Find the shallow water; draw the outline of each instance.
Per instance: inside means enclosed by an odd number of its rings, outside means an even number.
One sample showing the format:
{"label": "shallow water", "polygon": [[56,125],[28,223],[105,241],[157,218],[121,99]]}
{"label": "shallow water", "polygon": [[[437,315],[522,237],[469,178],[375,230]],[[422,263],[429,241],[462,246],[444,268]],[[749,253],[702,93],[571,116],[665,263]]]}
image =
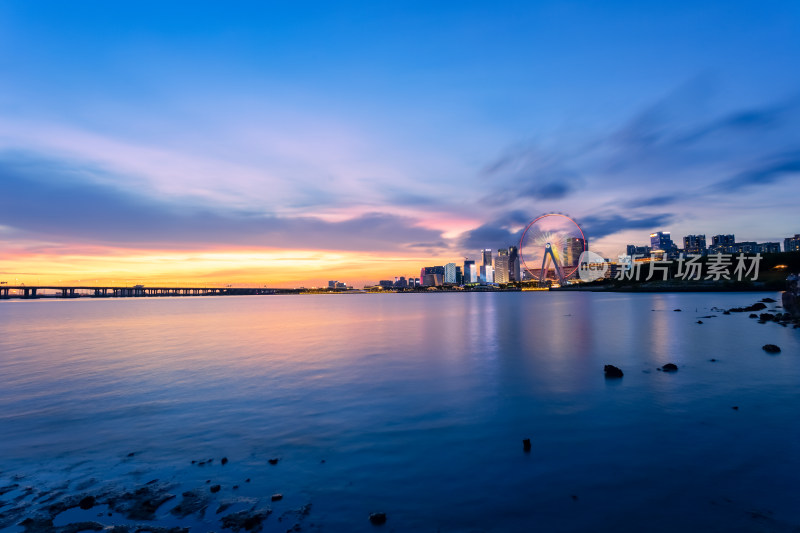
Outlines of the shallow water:
{"label": "shallow water", "polygon": [[[0,498],[0,514],[21,505],[34,515],[48,495],[91,494],[122,487],[135,488],[154,478],[173,485],[172,494],[217,483],[223,486],[204,515],[178,519],[168,513],[181,498],[166,503],[156,512],[159,525],[192,525],[192,531],[219,530],[217,503],[231,501],[231,510],[267,505],[273,509],[264,531],[284,531],[296,521],[307,531],[371,531],[369,512],[386,511],[388,530],[453,531],[793,531],[800,526],[800,330],[750,320],[747,313],[724,316],[709,308],[744,306],[776,293],[614,294],[514,293],[266,296],[0,302],[0,487],[19,484]],[[57,517],[55,526],[82,519],[125,525],[121,515],[99,518],[99,509],[72,509]],[[625,370],[622,380],[605,380],[602,365],[611,363]],[[310,503],[312,511],[303,519],[285,513]],[[765,343],[779,344],[783,352],[770,356],[760,348]],[[680,369],[670,375],[656,369],[671,361]],[[521,439],[531,438],[533,451],[524,454]],[[189,462],[214,457],[212,465],[198,466]],[[283,493],[283,501],[268,502],[272,493]],[[8,531],[23,530],[6,522]]]}

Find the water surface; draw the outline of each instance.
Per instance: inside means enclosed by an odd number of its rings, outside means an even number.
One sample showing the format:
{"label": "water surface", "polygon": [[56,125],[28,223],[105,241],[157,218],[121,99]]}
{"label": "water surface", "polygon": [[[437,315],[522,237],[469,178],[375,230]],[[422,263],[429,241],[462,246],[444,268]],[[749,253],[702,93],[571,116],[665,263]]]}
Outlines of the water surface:
{"label": "water surface", "polygon": [[[386,511],[389,531],[450,531],[795,531],[800,525],[800,422],[800,330],[758,323],[744,314],[720,315],[709,308],[743,306],[776,293],[643,294],[539,293],[263,296],[0,302],[0,486],[18,483],[21,487],[0,497],[0,512],[26,503],[34,513],[36,495],[23,497],[22,486],[73,494],[139,484],[155,478],[175,484],[174,494],[212,481],[223,486],[215,499],[236,501],[239,508],[267,503],[275,512],[265,523],[265,531],[285,531],[289,526],[276,521],[281,512],[312,503],[304,529],[327,531],[372,531],[368,513]],[[220,530],[215,508],[181,521],[169,515],[173,500],[158,510],[159,523],[190,525],[193,531]],[[602,369],[609,362],[625,370],[622,380],[605,380]],[[71,510],[58,520],[97,519],[97,512]],[[767,342],[782,346],[780,355],[767,355],[760,347]],[[656,369],[669,361],[680,367],[669,375]],[[189,462],[214,457],[215,463],[201,468]],[[532,452],[523,453],[521,439],[532,439]],[[268,503],[269,494],[283,493],[281,502]],[[103,523],[126,523],[116,515]]]}

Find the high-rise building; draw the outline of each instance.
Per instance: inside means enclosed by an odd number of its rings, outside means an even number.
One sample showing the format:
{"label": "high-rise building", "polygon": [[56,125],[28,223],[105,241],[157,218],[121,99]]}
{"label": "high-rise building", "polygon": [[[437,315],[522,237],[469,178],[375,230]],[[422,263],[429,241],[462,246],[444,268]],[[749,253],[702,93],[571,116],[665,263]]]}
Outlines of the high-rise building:
{"label": "high-rise building", "polygon": [[761,253],[780,253],[781,249],[780,248],[780,242],[767,242],[758,244],[756,248],[756,252]]}
{"label": "high-rise building", "polygon": [[479,281],[482,283],[494,283],[494,268],[490,265],[480,265],[480,272]]}
{"label": "high-rise building", "polygon": [[519,254],[518,250],[516,246],[512,246],[508,248],[509,256],[509,275],[510,281],[514,282],[518,282],[522,281],[521,276],[521,270]]}
{"label": "high-rise building", "polygon": [[477,283],[477,272],[474,260],[465,259],[463,268],[464,270],[464,284]]}
{"label": "high-rise building", "polygon": [[784,239],[784,252],[800,251],[800,234],[795,234],[794,237],[788,237]]}
{"label": "high-rise building", "polygon": [[577,237],[569,237],[567,240],[564,252],[565,263],[563,264],[570,266],[577,266],[581,255],[584,250],[587,249],[586,242],[584,239]]}
{"label": "high-rise building", "polygon": [[486,266],[491,266],[493,265],[492,256],[492,250],[490,249],[486,249],[482,251],[483,259],[483,265]]}
{"label": "high-rise building", "polygon": [[500,249],[495,260],[494,269],[494,282],[506,284],[509,282],[509,259],[508,250],[504,249]]}
{"label": "high-rise building", "polygon": [[651,250],[654,253],[663,252],[664,256],[667,257],[675,252],[677,248],[673,243],[670,232],[658,232],[650,234]]}
{"label": "high-rise building", "polygon": [[464,278],[462,268],[461,266],[457,266],[455,267],[456,273],[455,271],[456,282],[455,280],[456,285],[463,285],[464,283]]}
{"label": "high-rise building", "polygon": [[445,265],[443,279],[445,284],[456,284],[456,267],[455,263],[449,263]]}
{"label": "high-rise building", "polygon": [[649,246],[645,246],[627,245],[627,256],[633,256],[635,255],[641,257],[645,257],[649,256],[651,252],[651,248]]}
{"label": "high-rise building", "polygon": [[686,254],[705,255],[707,251],[706,246],[706,239],[705,235],[688,235],[683,238],[684,251]]}
{"label": "high-rise building", "polygon": [[709,248],[707,253],[711,254],[730,253],[735,253],[735,236],[732,234],[724,235],[719,235],[712,236],[712,244]]}

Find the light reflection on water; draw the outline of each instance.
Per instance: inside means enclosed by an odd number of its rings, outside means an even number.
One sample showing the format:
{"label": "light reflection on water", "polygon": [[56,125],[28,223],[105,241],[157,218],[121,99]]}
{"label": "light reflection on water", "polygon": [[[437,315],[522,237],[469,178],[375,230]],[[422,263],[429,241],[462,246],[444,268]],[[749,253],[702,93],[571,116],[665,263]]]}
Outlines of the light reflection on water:
{"label": "light reflection on water", "polygon": [[[313,520],[325,530],[370,531],[364,518],[370,510],[386,509],[396,530],[489,531],[676,530],[748,531],[758,527],[779,531],[800,525],[796,479],[800,466],[800,391],[800,332],[735,315],[699,320],[710,308],[749,305],[767,294],[721,294],[466,293],[450,294],[188,298],[135,300],[2,302],[0,306],[0,485],[17,473],[40,483],[97,478],[122,482],[132,476],[167,476],[187,482],[204,477],[187,466],[191,458],[229,456],[230,466],[213,474],[230,485],[252,475],[251,493],[285,492],[288,503],[314,502]],[[605,381],[601,367],[609,362],[625,369],[623,380]],[[781,356],[769,356],[759,348],[768,341],[783,347]],[[669,361],[680,365],[674,376],[655,370]],[[533,438],[534,453],[522,454],[521,438]],[[267,469],[266,458],[281,456],[280,468]],[[765,525],[747,512],[765,514]]]}

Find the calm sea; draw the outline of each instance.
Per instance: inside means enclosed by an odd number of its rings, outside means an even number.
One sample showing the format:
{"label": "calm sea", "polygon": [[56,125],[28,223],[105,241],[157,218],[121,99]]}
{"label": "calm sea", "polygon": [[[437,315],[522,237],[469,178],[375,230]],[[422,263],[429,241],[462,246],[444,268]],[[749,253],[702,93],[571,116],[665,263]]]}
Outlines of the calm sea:
{"label": "calm sea", "polygon": [[[230,511],[270,505],[265,531],[284,531],[295,523],[278,519],[310,502],[310,513],[299,522],[305,531],[374,531],[369,512],[387,512],[386,531],[798,531],[800,511],[800,330],[749,319],[747,313],[725,316],[709,309],[748,305],[774,293],[635,294],[541,293],[267,296],[0,302],[0,487],[11,486],[0,499],[0,525],[13,532],[23,528],[2,521],[2,513],[24,506],[33,515],[51,498],[134,489],[153,479],[172,484],[172,493],[220,484],[206,513],[177,520],[170,512],[178,497],[157,510],[158,525],[189,525],[193,531],[220,531],[218,504],[231,503]],[[100,518],[97,507],[88,511],[72,509],[55,518],[55,526],[78,520],[96,520],[106,524],[132,524],[117,513]],[[603,364],[619,365],[626,374],[621,380],[605,380]],[[761,349],[764,343],[778,344],[783,352],[772,356]],[[656,370],[669,361],[680,366],[675,374]],[[523,452],[523,438],[531,438],[531,453]],[[269,502],[273,493],[283,493],[282,501]],[[211,459],[204,467],[190,462]]]}

